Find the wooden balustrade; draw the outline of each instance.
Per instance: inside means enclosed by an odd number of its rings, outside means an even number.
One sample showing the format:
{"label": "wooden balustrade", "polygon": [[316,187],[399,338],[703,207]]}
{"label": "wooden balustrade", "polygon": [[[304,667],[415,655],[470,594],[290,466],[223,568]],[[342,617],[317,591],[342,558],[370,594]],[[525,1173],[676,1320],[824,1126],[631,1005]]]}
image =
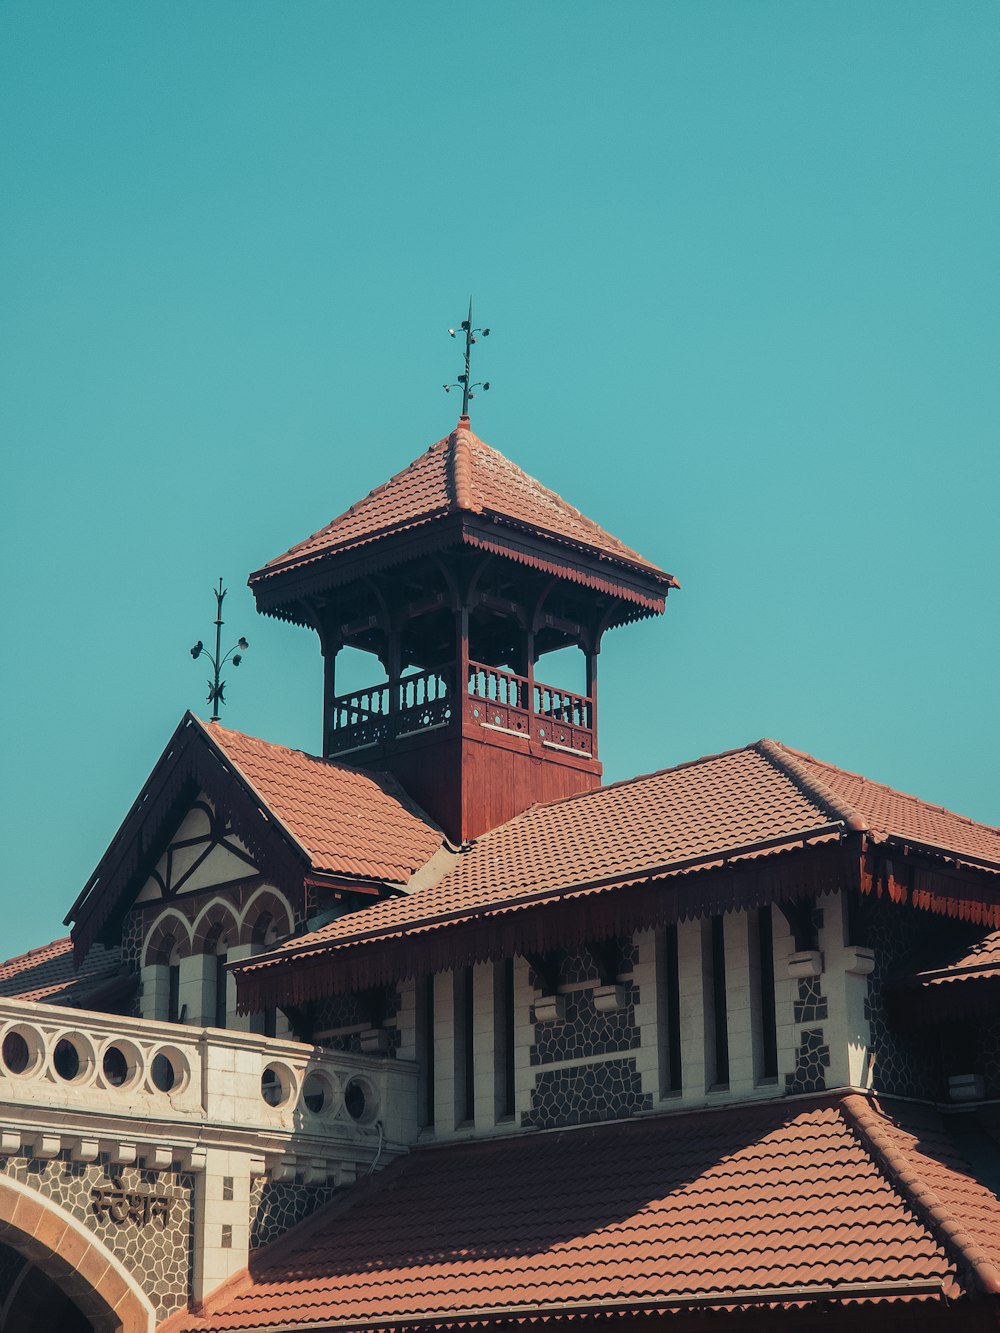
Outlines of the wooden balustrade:
{"label": "wooden balustrade", "polygon": [[536,682],[535,687],[534,710],[536,714],[570,726],[587,729],[592,728],[592,705],[590,699],[568,691],[544,685]]}
{"label": "wooden balustrade", "polygon": [[528,680],[505,670],[469,661],[468,668],[468,693],[473,696],[515,708],[528,709]]}
{"label": "wooden balustrade", "polygon": [[[467,663],[466,691],[470,720],[509,733],[529,735],[544,744],[589,755],[594,751],[592,699],[550,686],[497,667],[471,661]],[[343,754],[428,729],[449,725],[454,717],[452,674],[448,669],[419,672],[400,677],[393,687],[387,683],[333,698],[330,709],[331,729],[326,752],[330,754]]]}

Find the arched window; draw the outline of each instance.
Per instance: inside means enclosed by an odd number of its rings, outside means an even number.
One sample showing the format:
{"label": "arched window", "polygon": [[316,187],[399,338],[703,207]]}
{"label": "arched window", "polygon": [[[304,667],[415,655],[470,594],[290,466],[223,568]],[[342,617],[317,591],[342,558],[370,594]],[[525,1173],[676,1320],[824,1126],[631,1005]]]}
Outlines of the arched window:
{"label": "arched window", "polygon": [[148,934],[142,954],[143,993],[142,1008],[143,1017],[179,1023],[184,1017],[180,1000],[180,982],[181,960],[190,955],[190,942],[187,924],[176,913],[170,912],[163,915],[156,921]]}

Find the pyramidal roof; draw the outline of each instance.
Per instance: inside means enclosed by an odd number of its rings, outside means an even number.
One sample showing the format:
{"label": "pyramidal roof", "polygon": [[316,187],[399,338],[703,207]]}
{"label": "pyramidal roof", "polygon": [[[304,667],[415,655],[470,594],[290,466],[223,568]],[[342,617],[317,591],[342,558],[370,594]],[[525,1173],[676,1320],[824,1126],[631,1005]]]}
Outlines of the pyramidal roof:
{"label": "pyramidal roof", "polygon": [[581,551],[590,556],[638,571],[665,587],[678,586],[676,580],[620,541],[476,436],[463,416],[454,430],[405,468],[320,530],[272,560],[250,577],[252,585],[336,553],[351,551],[390,536],[455,515],[482,518]]}

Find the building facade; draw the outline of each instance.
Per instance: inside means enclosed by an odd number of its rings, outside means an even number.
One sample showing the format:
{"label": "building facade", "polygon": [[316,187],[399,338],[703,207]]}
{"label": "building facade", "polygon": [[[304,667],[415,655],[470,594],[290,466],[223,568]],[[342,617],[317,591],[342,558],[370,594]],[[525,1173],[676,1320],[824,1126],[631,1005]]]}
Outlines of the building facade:
{"label": "building facade", "polygon": [[[465,417],[447,437],[326,527],[250,576],[260,610],[316,633],[325,660],[322,753],[311,756],[185,715],[69,915],[70,936],[0,966],[0,1329],[215,1330],[596,1327],[625,1320],[662,1328],[994,1328],[1000,1316],[1000,1062],[994,1004],[1000,978],[1000,832],[768,740],[604,786],[598,747],[598,660],[605,634],[662,611],[677,582],[478,440]],[[344,648],[370,653],[374,685],[338,694],[336,665]],[[547,654],[569,648],[580,654],[580,690],[547,684]]]}

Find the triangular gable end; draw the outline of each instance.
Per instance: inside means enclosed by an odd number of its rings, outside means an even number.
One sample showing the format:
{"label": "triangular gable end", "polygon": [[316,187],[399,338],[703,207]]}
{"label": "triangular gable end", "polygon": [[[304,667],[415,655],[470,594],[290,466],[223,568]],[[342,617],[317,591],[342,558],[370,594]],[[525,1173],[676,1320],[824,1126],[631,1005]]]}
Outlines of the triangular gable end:
{"label": "triangular gable end", "polygon": [[260,867],[233,830],[224,808],[217,808],[205,793],[201,793],[185,816],[137,897],[136,902],[152,902],[234,885],[260,875]]}
{"label": "triangular gable end", "polygon": [[[114,838],[65,919],[71,931],[77,962],[84,958],[92,944],[118,925],[149,879],[165,859],[183,823],[203,794],[224,817],[238,843],[233,843],[250,859],[244,874],[266,874],[297,906],[302,906],[305,879],[310,867],[309,856],[212,741],[210,731],[189,712],[184,716]],[[228,857],[238,859],[234,853],[224,848]]]}

